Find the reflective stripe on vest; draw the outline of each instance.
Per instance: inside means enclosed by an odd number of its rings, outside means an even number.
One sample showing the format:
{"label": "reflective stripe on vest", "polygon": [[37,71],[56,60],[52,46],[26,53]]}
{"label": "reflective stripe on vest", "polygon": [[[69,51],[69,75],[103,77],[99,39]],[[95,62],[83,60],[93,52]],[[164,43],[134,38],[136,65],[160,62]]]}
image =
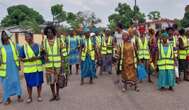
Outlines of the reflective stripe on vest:
{"label": "reflective stripe on vest", "polygon": [[187,55],[189,55],[189,37],[187,40]]}
{"label": "reflective stripe on vest", "polygon": [[65,37],[63,37],[65,36],[61,37],[62,47],[61,54],[62,52],[63,57],[67,57],[68,55],[68,50],[66,44]]}
{"label": "reflective stripe on vest", "polygon": [[108,40],[106,43],[106,39],[104,36],[102,39],[101,54],[105,55],[103,54],[111,54],[113,52],[112,43],[112,37],[110,36],[109,35]]}
{"label": "reflective stripe on vest", "polygon": [[[179,59],[181,59],[185,60],[187,55],[187,50],[186,49],[182,50],[180,48],[179,53]],[[187,48],[187,38],[185,36],[181,37],[181,38],[185,48],[186,46]]]}
{"label": "reflective stripe on vest", "polygon": [[160,57],[157,63],[158,63],[158,66],[159,70],[173,70],[174,68],[174,58],[173,60],[174,56],[173,58],[174,52],[173,54],[173,49],[172,45],[170,45],[168,46],[168,50],[166,54],[164,50],[162,43],[161,45],[160,48]]}
{"label": "reflective stripe on vest", "polygon": [[150,55],[148,47],[148,42],[146,37],[143,44],[143,42],[142,42],[141,38],[138,38],[139,47],[138,52],[138,58],[141,59],[150,59]]}
{"label": "reflective stripe on vest", "polygon": [[54,42],[52,47],[51,48],[47,39],[45,39],[45,44],[44,42],[45,46],[45,50],[47,51],[48,61],[45,66],[48,68],[52,68],[53,67],[57,68],[61,67],[61,59],[60,46],[60,42],[59,44],[57,38],[55,38]]}
{"label": "reflective stripe on vest", "polygon": [[[24,64],[24,68],[23,72],[26,73],[33,73],[39,71],[37,72],[43,71],[42,61],[40,59],[35,61],[29,62],[31,61],[25,61]],[[35,57],[35,54],[32,48],[27,44],[24,45],[24,50],[26,58],[27,59],[34,57]],[[36,55],[39,56],[40,56],[40,54]]]}
{"label": "reflective stripe on vest", "polygon": [[85,39],[84,43],[85,41],[85,47],[82,49],[81,58],[82,61],[85,61],[87,53],[88,55],[89,53],[91,60],[95,60],[95,50],[94,50],[92,42],[90,38],[89,39]]}
{"label": "reflective stripe on vest", "polygon": [[[6,71],[7,63],[6,65],[7,57],[6,51],[4,47],[1,47],[1,56],[2,64],[0,66],[0,77],[6,77]],[[12,42],[13,41],[9,41],[10,43],[13,54],[14,61],[15,61],[17,66],[19,66],[18,58],[18,54],[17,50],[15,46]]]}

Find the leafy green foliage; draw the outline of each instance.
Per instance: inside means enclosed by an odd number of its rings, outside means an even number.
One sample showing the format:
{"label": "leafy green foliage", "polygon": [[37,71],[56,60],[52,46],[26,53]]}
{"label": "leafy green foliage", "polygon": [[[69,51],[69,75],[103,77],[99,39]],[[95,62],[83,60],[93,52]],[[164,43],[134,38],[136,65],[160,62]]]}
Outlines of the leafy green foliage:
{"label": "leafy green foliage", "polygon": [[185,12],[184,17],[181,21],[182,26],[185,28],[189,27],[189,5],[187,5],[185,9]]}
{"label": "leafy green foliage", "polygon": [[158,11],[152,11],[148,14],[148,18],[151,20],[158,20],[161,16],[160,17],[160,12]]}
{"label": "leafy green foliage", "polygon": [[108,17],[110,24],[109,23],[109,28],[114,29],[115,29],[115,24],[116,26],[117,22],[122,22],[125,26],[127,28],[133,24],[134,22],[135,21],[139,21],[137,22],[141,23],[145,22],[145,17],[144,13],[141,13],[139,7],[137,6],[133,7],[135,8],[133,9],[126,3],[119,3],[117,8],[115,9],[115,13],[114,13]]}
{"label": "leafy green foliage", "polygon": [[37,29],[39,24],[42,24],[44,21],[43,17],[36,11],[31,8],[28,7],[24,5],[15,5],[17,6],[12,6],[7,9],[8,15],[5,17],[4,18],[1,22],[1,25],[4,27],[13,26],[18,25],[25,26],[25,24],[29,24],[33,25],[31,27],[34,31],[34,33]]}

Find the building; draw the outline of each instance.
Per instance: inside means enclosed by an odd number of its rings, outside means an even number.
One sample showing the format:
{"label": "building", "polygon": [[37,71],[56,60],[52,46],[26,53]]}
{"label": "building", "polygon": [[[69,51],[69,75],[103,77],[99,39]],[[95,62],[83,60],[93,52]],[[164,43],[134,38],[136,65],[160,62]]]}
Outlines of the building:
{"label": "building", "polygon": [[148,21],[142,24],[138,24],[137,27],[142,26],[140,25],[145,25],[145,28],[148,29],[150,28],[156,30],[164,29],[168,27],[173,26],[173,24],[177,23],[173,20],[167,19],[160,19],[158,20],[154,20]]}

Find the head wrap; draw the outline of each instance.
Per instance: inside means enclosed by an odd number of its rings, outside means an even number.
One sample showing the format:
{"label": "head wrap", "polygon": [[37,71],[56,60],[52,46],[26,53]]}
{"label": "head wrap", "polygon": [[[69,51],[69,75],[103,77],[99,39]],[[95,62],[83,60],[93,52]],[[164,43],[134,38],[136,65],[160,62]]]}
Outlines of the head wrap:
{"label": "head wrap", "polygon": [[164,38],[168,38],[169,36],[170,35],[166,32],[164,32],[160,35]]}
{"label": "head wrap", "polygon": [[10,31],[6,30],[3,31],[7,34],[7,37],[11,38],[13,35]]}
{"label": "head wrap", "polygon": [[84,34],[85,33],[86,33],[90,31],[89,28],[85,27],[83,29]]}

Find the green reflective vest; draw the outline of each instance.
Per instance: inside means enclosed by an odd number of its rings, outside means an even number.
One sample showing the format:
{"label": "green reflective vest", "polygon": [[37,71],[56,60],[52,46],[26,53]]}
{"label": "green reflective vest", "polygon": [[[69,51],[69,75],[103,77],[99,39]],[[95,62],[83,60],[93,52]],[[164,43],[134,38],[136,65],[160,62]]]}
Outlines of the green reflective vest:
{"label": "green reflective vest", "polygon": [[[5,48],[2,46],[0,50],[1,50],[1,56],[2,64],[0,66],[0,77],[6,77],[6,71],[7,63],[6,65],[7,57],[7,56]],[[18,53],[16,47],[12,42],[13,41],[9,41],[10,43],[13,54],[14,61],[15,61],[17,66],[19,66],[18,55]]]}
{"label": "green reflective vest", "polygon": [[189,37],[187,40],[187,55],[189,55]]}
{"label": "green reflective vest", "polygon": [[62,41],[60,41],[62,45],[61,48],[62,48],[61,51],[63,57],[67,57],[68,55],[68,51],[65,39],[66,39],[65,36],[63,36],[59,39]]}
{"label": "green reflective vest", "polygon": [[91,60],[95,60],[95,49],[93,48],[93,44],[91,38],[87,38],[89,39],[84,39],[85,46],[84,47],[82,50],[81,56],[81,60],[84,61],[85,61],[86,57],[87,53],[88,55],[89,53]]}
{"label": "green reflective vest", "polygon": [[138,59],[150,59],[150,55],[148,46],[148,42],[147,38],[145,38],[144,43],[142,42],[141,38],[138,38],[138,47],[139,45],[138,49],[137,54],[138,52]]}
{"label": "green reflective vest", "polygon": [[[43,68],[41,59],[37,59],[39,60],[31,61],[24,61],[24,65],[23,72],[26,73],[33,73],[39,71],[37,72],[43,71]],[[36,56],[32,48],[28,45],[30,44],[25,44],[24,47],[24,51],[26,58],[24,59],[29,59],[35,57],[36,57]],[[39,54],[37,56],[40,56],[40,52]]]}
{"label": "green reflective vest", "polygon": [[[187,49],[182,50],[184,49],[181,50],[180,48],[179,53],[179,59],[181,59],[185,60],[187,55]],[[186,46],[187,48],[187,40],[186,36],[185,36],[181,37],[181,38],[185,48]]]}
{"label": "green reflective vest", "polygon": [[174,68],[174,55],[173,48],[171,44],[169,44],[167,53],[165,53],[164,49],[162,44],[161,44],[160,48],[159,51],[160,49],[159,55],[159,59],[157,63],[158,65],[159,70],[173,70]]}
{"label": "green reflective vest", "polygon": [[101,52],[101,54],[105,55],[106,54],[112,54],[113,52],[113,45],[112,44],[113,40],[111,36],[110,37],[109,35],[108,40],[106,43],[106,39],[104,36],[102,39]]}
{"label": "green reflective vest", "polygon": [[177,44],[177,36],[173,36],[173,41],[169,42],[173,45],[171,46],[175,48],[174,50],[174,54],[176,58],[178,56],[177,52],[179,51],[176,50]]}
{"label": "green reflective vest", "polygon": [[58,39],[56,38],[55,37],[54,42],[52,46],[49,45],[48,39],[45,39],[44,44],[45,49],[47,53],[48,61],[45,66],[47,68],[57,68],[61,67],[61,56],[60,47],[60,43]]}

